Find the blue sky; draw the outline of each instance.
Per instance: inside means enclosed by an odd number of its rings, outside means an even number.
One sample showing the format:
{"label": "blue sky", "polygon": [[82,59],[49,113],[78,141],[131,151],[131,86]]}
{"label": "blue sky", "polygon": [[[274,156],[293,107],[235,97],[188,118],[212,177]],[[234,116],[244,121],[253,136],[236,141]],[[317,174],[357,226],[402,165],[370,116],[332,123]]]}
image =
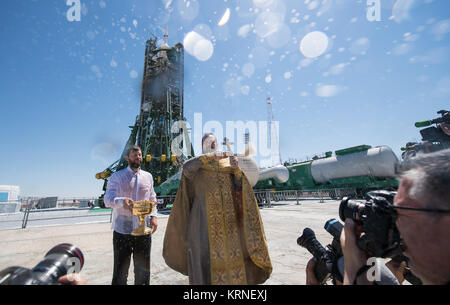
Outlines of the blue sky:
{"label": "blue sky", "polygon": [[[202,113],[203,122],[215,120],[225,125],[226,121],[267,121],[266,97],[272,97],[274,119],[279,121],[281,158],[303,159],[314,154],[362,144],[387,145],[400,157],[400,146],[410,141],[420,140],[419,130],[412,125],[416,121],[435,118],[438,110],[450,108],[450,2],[445,0],[381,0],[381,21],[368,22],[366,15],[367,1],[339,0],[150,0],[143,1],[81,0],[81,21],[69,22],[65,16],[69,7],[64,0],[20,0],[2,2],[0,36],[0,106],[0,184],[21,186],[21,196],[100,196],[102,183],[93,177],[119,157],[139,110],[145,40],[155,35],[162,39],[165,26],[169,28],[169,45],[183,42],[188,33],[194,31],[210,42],[213,49],[199,49],[200,57],[185,53],[185,115],[192,126],[195,113]],[[303,38],[312,32],[321,32],[328,43],[325,50],[319,53]],[[222,26],[217,25],[229,8],[230,19]]]}

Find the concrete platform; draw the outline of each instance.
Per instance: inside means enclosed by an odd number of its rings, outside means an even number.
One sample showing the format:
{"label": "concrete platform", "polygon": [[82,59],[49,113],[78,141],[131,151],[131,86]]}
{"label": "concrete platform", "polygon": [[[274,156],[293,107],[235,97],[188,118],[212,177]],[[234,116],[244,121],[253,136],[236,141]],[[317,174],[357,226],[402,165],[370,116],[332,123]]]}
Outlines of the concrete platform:
{"label": "concrete platform", "polygon": [[[60,243],[72,243],[81,249],[85,257],[85,264],[81,274],[91,285],[109,285],[111,281],[113,268],[113,253],[111,223],[106,223],[47,227],[0,231],[0,270],[10,266],[34,267],[43,257],[48,250]],[[339,218],[338,213],[339,201],[326,201],[322,203],[317,200],[301,201],[300,206],[293,202],[275,202],[271,208],[261,208],[261,213],[269,246],[269,251],[273,267],[273,274],[265,284],[272,285],[305,285],[305,268],[308,260],[312,257],[307,250],[297,245],[296,241],[306,226],[314,230],[319,241],[325,246],[331,242],[332,236],[323,228],[326,221],[332,218]],[[179,285],[188,284],[188,278],[172,270],[166,265],[162,256],[162,246],[168,215],[160,214],[158,219],[159,225],[157,232],[153,236],[151,259],[151,285]],[[130,285],[134,283],[133,264],[131,263],[128,281]]]}

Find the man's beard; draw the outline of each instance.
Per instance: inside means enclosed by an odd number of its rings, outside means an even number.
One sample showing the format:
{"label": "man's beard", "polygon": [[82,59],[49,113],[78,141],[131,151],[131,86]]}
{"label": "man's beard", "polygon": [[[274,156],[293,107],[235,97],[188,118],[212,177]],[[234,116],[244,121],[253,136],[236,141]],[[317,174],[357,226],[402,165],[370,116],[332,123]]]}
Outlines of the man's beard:
{"label": "man's beard", "polygon": [[140,168],[141,164],[142,163],[138,162],[129,161],[129,164],[130,168],[136,169]]}

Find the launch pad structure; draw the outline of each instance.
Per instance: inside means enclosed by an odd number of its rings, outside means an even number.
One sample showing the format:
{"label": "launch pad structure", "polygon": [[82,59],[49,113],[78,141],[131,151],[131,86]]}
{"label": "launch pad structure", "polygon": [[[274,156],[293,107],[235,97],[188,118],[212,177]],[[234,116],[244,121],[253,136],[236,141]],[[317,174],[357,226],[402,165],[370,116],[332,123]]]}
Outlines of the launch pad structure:
{"label": "launch pad structure", "polygon": [[[130,126],[131,130],[130,136],[119,159],[102,172],[96,174],[96,178],[104,180],[103,190],[106,191],[108,179],[113,173],[126,167],[125,153],[128,146],[133,145],[140,146],[144,158],[140,168],[151,173],[156,187],[178,172],[181,168],[184,161],[193,157],[193,147],[188,135],[184,114],[184,47],[180,42],[171,48],[168,44],[168,35],[166,30],[163,43],[158,46],[156,37],[148,39],[146,43],[140,106],[140,112],[136,119],[134,126]],[[103,205],[103,194],[100,198],[100,205]]]}

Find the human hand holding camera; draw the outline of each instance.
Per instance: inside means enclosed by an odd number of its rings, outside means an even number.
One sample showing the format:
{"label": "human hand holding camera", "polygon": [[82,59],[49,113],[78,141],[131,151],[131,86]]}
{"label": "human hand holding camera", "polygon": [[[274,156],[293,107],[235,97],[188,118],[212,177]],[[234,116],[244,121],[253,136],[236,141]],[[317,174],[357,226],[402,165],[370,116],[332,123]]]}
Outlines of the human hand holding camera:
{"label": "human hand holding camera", "polygon": [[[316,267],[317,263],[317,259],[313,257],[308,262],[306,268],[306,285],[321,285],[316,276],[314,271]],[[343,283],[338,280],[336,280],[335,283],[335,285],[342,285]]]}
{"label": "human hand holding camera", "polygon": [[317,261],[313,256],[308,262],[306,268],[306,285],[320,285],[320,283],[317,279],[314,273],[315,266],[316,266]]}
{"label": "human hand holding camera", "polygon": [[75,274],[71,274],[65,275],[63,276],[58,279],[58,283],[64,285],[75,285],[73,286],[82,285],[86,285],[88,284],[86,279],[85,279],[78,274],[74,273]]}
{"label": "human hand holding camera", "polygon": [[356,278],[359,270],[366,265],[368,257],[367,253],[360,249],[357,244],[357,241],[361,235],[361,231],[359,226],[356,226],[355,222],[352,219],[348,218],[345,221],[344,230],[342,230],[340,241],[343,253],[345,259],[344,272],[344,285],[351,285],[355,283],[362,285],[367,285],[372,283],[367,280],[366,272]]}

